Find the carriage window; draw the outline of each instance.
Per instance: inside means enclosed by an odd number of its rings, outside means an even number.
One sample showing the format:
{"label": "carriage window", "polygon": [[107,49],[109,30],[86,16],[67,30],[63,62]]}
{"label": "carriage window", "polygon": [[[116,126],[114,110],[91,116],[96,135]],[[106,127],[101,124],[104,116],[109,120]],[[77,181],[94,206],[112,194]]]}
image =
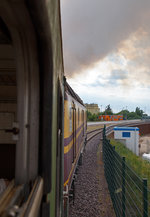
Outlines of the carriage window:
{"label": "carriage window", "polygon": [[69,113],[69,131],[72,132],[72,106],[70,106]]}
{"label": "carriage window", "polygon": [[78,125],[79,127],[80,119],[80,112],[78,108]]}
{"label": "carriage window", "polygon": [[82,123],[84,123],[84,111],[82,109]]}

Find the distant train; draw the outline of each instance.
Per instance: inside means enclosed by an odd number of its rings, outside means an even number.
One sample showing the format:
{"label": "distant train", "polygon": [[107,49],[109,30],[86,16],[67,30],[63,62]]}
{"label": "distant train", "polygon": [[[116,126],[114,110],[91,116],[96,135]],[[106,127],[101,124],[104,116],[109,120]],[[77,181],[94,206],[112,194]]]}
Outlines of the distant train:
{"label": "distant train", "polygon": [[100,115],[99,118],[99,120],[104,121],[118,121],[123,120],[123,115]]}

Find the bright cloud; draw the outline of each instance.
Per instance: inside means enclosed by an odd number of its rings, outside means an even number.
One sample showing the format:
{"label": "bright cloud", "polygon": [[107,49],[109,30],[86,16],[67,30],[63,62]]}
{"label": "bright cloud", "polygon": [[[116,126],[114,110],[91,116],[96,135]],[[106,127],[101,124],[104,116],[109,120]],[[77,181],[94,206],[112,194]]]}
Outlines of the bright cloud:
{"label": "bright cloud", "polygon": [[[150,64],[148,60],[144,61],[150,53],[150,45],[143,47],[144,41],[148,40],[149,35],[145,33],[139,35],[139,32],[135,32],[137,33],[132,34],[129,39],[123,42],[115,52],[108,55],[102,60],[98,62],[91,68],[82,71],[80,75],[75,74],[71,79],[70,77],[69,82],[76,91],[83,99],[86,102],[96,102],[100,105],[105,103],[106,104],[112,103],[112,107],[113,105],[116,110],[116,104],[119,109],[123,104],[134,110],[135,106],[139,106],[143,107],[147,107],[147,112],[150,112],[148,109],[149,105],[150,83],[150,74],[148,71],[150,68]],[[143,58],[144,63],[139,63],[139,59]]]}
{"label": "bright cloud", "polygon": [[62,19],[63,41],[64,53],[65,71],[69,82],[75,91],[78,93],[85,103],[97,103],[104,108],[106,105],[110,104],[115,112],[127,106],[130,110],[134,110],[136,106],[140,106],[145,111],[150,114],[150,105],[149,101],[150,89],[150,10],[150,1],[144,0],[128,0],[124,1],[116,0],[111,1],[109,0],[81,0],[72,1],[74,0],[62,0]]}

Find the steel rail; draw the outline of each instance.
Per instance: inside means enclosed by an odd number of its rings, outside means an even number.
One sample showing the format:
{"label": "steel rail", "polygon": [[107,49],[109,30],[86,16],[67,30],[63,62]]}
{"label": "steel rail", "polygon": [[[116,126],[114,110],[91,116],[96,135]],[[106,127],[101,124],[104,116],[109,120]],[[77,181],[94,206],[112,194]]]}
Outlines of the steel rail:
{"label": "steel rail", "polygon": [[103,129],[104,128],[99,128],[94,130],[88,131],[87,130],[87,135],[92,133]]}
{"label": "steel rail", "polygon": [[[142,121],[132,122],[132,124],[129,120],[129,122],[117,124],[113,124],[108,126],[107,128],[106,126],[106,135],[108,135],[113,132],[113,128],[116,126],[135,126],[140,123],[141,124],[149,124],[150,122],[150,121]],[[93,130],[87,132],[86,134],[88,137],[87,138],[87,142],[88,142],[93,138],[100,133],[102,133],[103,129],[102,127],[101,129],[97,129]],[[91,134],[93,135],[89,136],[87,135]]]}
{"label": "steel rail", "polygon": [[93,132],[96,132],[87,138],[87,142],[88,142],[97,135],[103,132],[103,129],[99,129]]}

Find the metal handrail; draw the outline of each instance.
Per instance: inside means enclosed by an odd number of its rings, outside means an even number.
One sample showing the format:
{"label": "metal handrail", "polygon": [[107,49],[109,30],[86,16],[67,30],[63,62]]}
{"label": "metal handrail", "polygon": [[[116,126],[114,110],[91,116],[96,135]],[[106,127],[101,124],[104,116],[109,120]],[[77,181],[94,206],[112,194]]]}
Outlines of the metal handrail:
{"label": "metal handrail", "polygon": [[[21,185],[15,186],[14,180],[9,184],[7,188],[3,193],[0,198],[0,216],[3,217],[11,216],[24,217],[38,217],[39,215],[39,211],[42,199],[43,193],[43,184],[44,186],[43,178],[39,177],[36,178],[38,179],[36,179],[29,195],[27,199],[25,199],[26,197],[26,193],[27,185]],[[29,190],[29,185],[28,188]]]}

